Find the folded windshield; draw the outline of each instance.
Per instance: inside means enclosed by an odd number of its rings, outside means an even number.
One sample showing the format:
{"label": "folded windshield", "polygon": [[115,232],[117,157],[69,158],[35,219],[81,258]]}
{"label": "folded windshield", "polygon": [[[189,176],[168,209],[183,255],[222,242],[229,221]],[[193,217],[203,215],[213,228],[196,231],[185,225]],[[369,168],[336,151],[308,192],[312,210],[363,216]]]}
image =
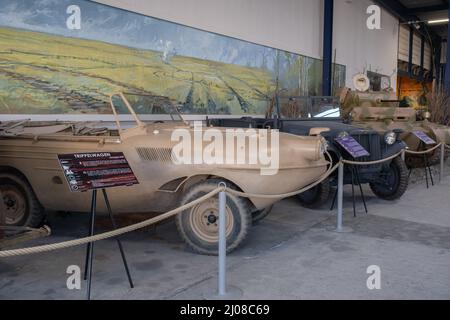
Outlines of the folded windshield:
{"label": "folded windshield", "polygon": [[177,109],[169,99],[165,97],[149,95],[139,94],[124,93],[122,94],[117,94],[112,96],[111,99],[113,106],[118,114],[131,114],[130,110],[127,105],[127,102],[137,115],[149,115],[144,118],[151,120],[157,121],[161,120],[166,121],[183,121],[183,120]]}
{"label": "folded windshield", "polygon": [[280,117],[284,119],[296,119],[319,118],[338,118],[341,116],[339,98],[337,97],[315,97],[313,96],[309,97],[305,96],[285,97],[279,96],[278,102]]}

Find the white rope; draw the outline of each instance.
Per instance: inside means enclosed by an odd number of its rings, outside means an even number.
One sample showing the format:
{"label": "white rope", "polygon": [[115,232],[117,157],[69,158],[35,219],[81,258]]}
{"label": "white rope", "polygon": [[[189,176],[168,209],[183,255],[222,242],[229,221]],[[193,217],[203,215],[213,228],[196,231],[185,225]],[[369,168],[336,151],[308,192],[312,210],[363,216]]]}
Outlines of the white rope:
{"label": "white rope", "polygon": [[326,171],[321,179],[310,185],[298,191],[282,195],[255,195],[243,193],[224,187],[219,187],[199,198],[189,203],[153,218],[148,219],[138,223],[96,235],[68,241],[40,246],[9,250],[0,251],[0,258],[38,253],[51,251],[59,249],[71,247],[101,240],[117,236],[143,228],[169,218],[208,199],[223,191],[233,194],[237,193],[244,197],[275,198],[282,198],[301,193],[319,184],[335,171],[338,166],[338,164]]}
{"label": "white rope", "polygon": [[40,246],[32,247],[10,250],[0,251],[0,258],[30,254],[51,251],[59,249],[66,248],[106,239],[124,234],[156,223],[171,217],[206,200],[224,190],[226,188],[220,187],[189,203],[153,218],[148,219],[138,223],[103,233],[88,237]]}
{"label": "white rope", "polygon": [[242,192],[232,189],[227,189],[226,192],[233,194],[237,196],[249,198],[257,198],[276,199],[280,199],[290,197],[304,192],[316,186],[321,183],[326,179],[338,168],[339,164],[339,163],[334,166],[329,168],[320,179],[313,183],[297,191],[292,192],[288,193],[273,195],[260,194],[246,193]]}
{"label": "white rope", "polygon": [[363,162],[359,161],[354,161],[346,160],[342,159],[341,161],[345,164],[356,165],[365,165],[365,166],[369,165],[373,165],[385,162],[393,159],[401,155],[404,151],[404,149],[396,154],[393,155],[386,158],[374,161]]}
{"label": "white rope", "polygon": [[419,155],[424,154],[426,154],[431,152],[435,150],[440,147],[441,147],[442,143],[440,143],[432,148],[428,149],[424,151],[416,151],[406,150],[406,153]]}
{"label": "white rope", "polygon": [[[73,240],[33,247],[0,251],[0,258],[38,253],[51,251],[66,248],[106,239],[111,238],[149,226],[171,217],[204,201],[223,191],[242,197],[251,198],[279,199],[293,196],[304,192],[316,186],[321,183],[331,175],[338,167],[339,162],[334,166],[329,168],[322,176],[319,180],[297,191],[275,195],[269,195],[246,193],[224,187],[219,187],[197,199],[191,202],[165,213],[138,223],[96,235]],[[408,150],[402,150],[401,152],[386,158],[380,160],[368,162],[358,162],[346,160],[341,160],[342,163],[356,165],[372,165],[388,161],[400,155],[404,152],[408,152]],[[430,152],[442,145],[440,144],[422,153]],[[417,153],[411,151],[408,153]],[[446,145],[447,149],[450,147]]]}

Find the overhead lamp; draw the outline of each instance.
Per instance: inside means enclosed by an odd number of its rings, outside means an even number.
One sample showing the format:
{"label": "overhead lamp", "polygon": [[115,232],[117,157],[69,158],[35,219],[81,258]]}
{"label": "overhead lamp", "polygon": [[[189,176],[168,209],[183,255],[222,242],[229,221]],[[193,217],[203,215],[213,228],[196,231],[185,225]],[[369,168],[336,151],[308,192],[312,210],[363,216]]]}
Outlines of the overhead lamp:
{"label": "overhead lamp", "polygon": [[449,20],[447,17],[446,19],[442,19],[430,20],[426,23],[430,24],[434,24],[447,23],[449,22]]}

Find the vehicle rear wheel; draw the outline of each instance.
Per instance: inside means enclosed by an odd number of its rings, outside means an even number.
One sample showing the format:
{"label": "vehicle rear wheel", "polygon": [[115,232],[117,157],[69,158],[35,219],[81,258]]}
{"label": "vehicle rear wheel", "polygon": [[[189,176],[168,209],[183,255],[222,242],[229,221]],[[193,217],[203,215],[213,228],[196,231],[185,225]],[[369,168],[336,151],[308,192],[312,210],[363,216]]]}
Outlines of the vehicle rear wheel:
{"label": "vehicle rear wheel", "polygon": [[253,211],[252,214],[252,220],[253,224],[256,224],[265,218],[270,214],[272,209],[273,209],[273,205],[272,205],[268,207],[260,210]]}
{"label": "vehicle rear wheel", "polygon": [[[217,255],[218,251],[218,224],[219,214],[218,207],[219,203],[217,195],[195,206],[182,212],[176,216],[176,223],[178,231],[185,242],[197,253],[208,255]],[[230,252],[238,247],[245,239],[251,226],[251,219],[250,204],[248,200],[227,193],[226,210],[227,221],[226,225],[227,245],[227,251]],[[220,180],[216,179],[211,179],[196,184],[189,188],[184,195],[181,202],[182,205],[193,201],[217,188]],[[233,188],[235,187],[227,183],[227,187]]]}
{"label": "vehicle rear wheel", "polygon": [[297,197],[301,205],[304,207],[312,209],[318,209],[328,201],[330,194],[330,180],[326,179],[321,183],[314,187],[302,193],[297,195]]}
{"label": "vehicle rear wheel", "polygon": [[18,174],[0,172],[0,188],[2,196],[2,200],[6,211],[6,226],[19,226],[36,227],[40,226],[45,216],[45,212],[36,197],[32,189],[24,177]]}
{"label": "vehicle rear wheel", "polygon": [[400,198],[404,194],[407,189],[408,185],[408,171],[407,167],[405,163],[400,156],[391,161],[389,169],[383,172],[380,180],[376,182],[372,182],[369,184],[373,193],[378,197],[385,200],[395,200]]}

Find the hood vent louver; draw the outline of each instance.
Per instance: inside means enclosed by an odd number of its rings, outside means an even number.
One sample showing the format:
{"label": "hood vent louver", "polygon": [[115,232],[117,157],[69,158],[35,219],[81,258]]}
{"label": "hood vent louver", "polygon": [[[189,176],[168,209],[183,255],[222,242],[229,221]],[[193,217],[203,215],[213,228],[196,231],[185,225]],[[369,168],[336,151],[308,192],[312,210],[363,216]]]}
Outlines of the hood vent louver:
{"label": "hood vent louver", "polygon": [[140,147],[136,148],[138,154],[141,160],[148,161],[168,162],[172,162],[172,158],[171,156],[172,152],[172,148],[155,148]]}

